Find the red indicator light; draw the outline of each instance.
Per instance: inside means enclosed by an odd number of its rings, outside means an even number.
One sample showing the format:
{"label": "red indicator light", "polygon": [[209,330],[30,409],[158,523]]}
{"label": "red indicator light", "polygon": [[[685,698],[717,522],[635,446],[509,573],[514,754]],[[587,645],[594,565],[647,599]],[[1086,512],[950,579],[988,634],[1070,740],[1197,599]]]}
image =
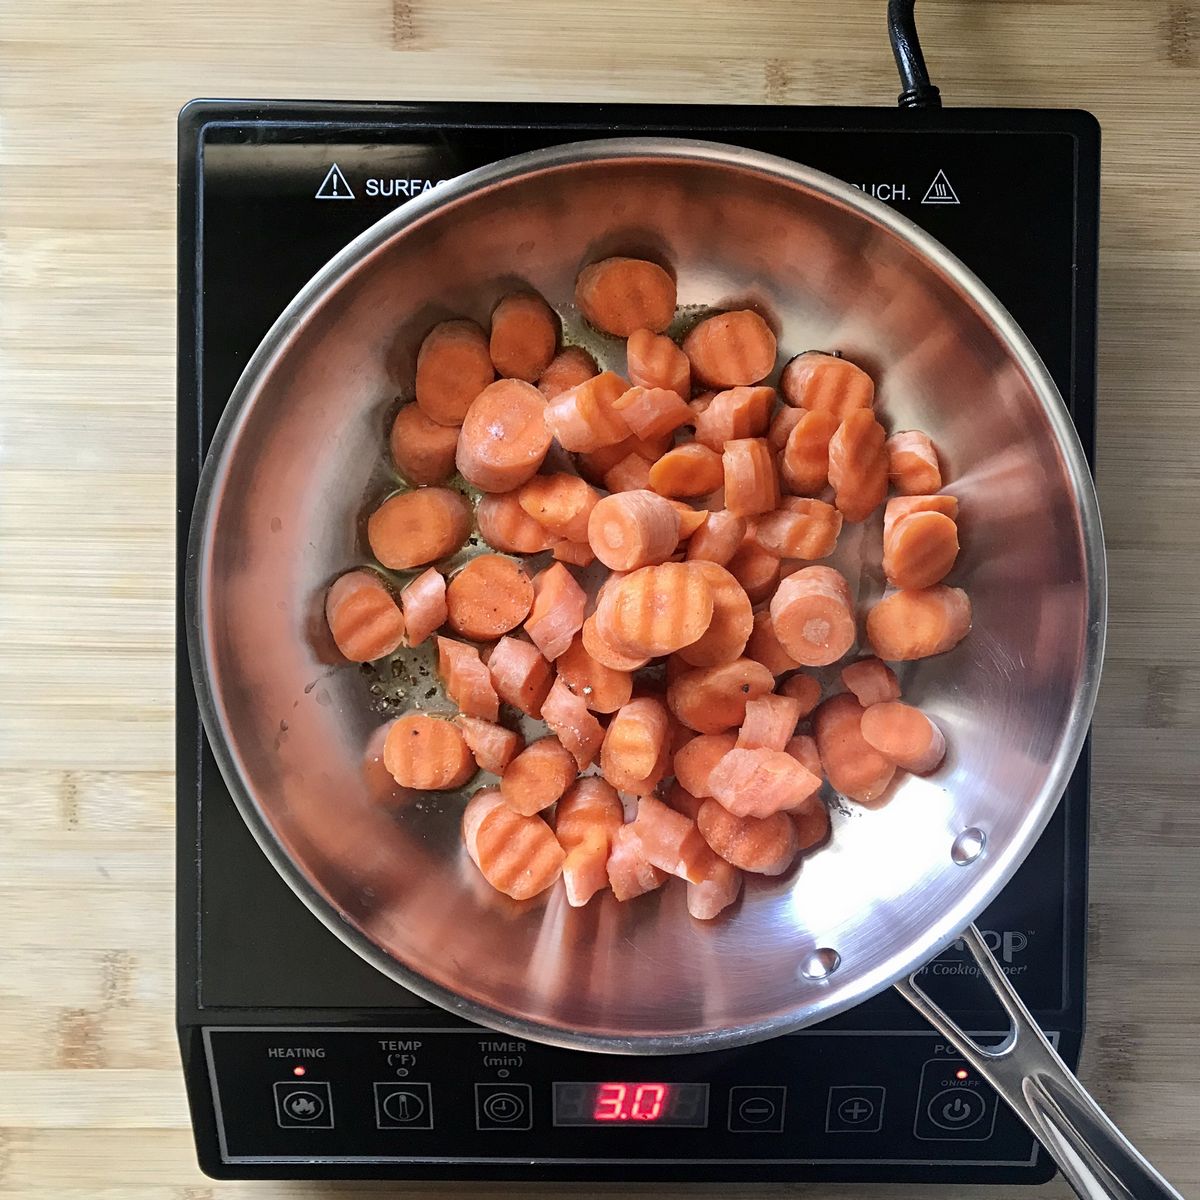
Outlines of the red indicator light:
{"label": "red indicator light", "polygon": [[962,1081],[968,1079],[968,1071],[964,1069],[958,1069],[955,1073],[955,1079]]}
{"label": "red indicator light", "polygon": [[654,1083],[605,1083],[598,1086],[592,1120],[601,1122],[625,1120],[643,1121],[648,1122],[658,1120],[663,1114],[669,1092],[667,1085]]}
{"label": "red indicator light", "polygon": [[301,1077],[306,1074],[306,1068],[302,1065],[295,1065],[292,1072],[294,1076]]}

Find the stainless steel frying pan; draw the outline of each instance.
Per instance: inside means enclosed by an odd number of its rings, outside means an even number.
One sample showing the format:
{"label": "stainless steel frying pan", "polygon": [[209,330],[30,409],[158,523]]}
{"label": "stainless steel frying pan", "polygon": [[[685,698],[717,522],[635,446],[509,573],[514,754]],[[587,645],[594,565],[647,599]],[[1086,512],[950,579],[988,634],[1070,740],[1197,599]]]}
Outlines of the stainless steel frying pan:
{"label": "stainless steel frying pan", "polygon": [[[204,722],[234,798],[266,851],[305,903],[364,958],[414,992],[479,1023],[556,1045],[650,1055],[714,1049],[776,1036],[825,1019],[894,984],[1009,1101],[1084,1196],[1176,1195],[1096,1108],[1036,1028],[971,924],[1023,860],[1056,806],[1089,724],[1102,658],[1106,602],[1102,536],[1092,481],[1065,408],[1043,365],[1009,315],[961,263],[909,221],[829,176],[744,149],[674,140],[622,140],[557,147],[472,172],[394,211],[337,255],[288,307],[247,366],[215,437],[196,504],[187,584],[191,654]],[[961,504],[964,551],[957,572],[974,599],[975,631],[954,653],[905,668],[904,693],[936,716],[952,750],[933,778],[905,778],[886,805],[836,813],[833,840],[788,878],[751,883],[738,908],[711,925],[692,921],[673,888],[621,907],[609,899],[574,912],[558,892],[522,906],[493,893],[460,850],[456,797],[400,797],[371,756],[378,724],[361,670],[340,665],[321,620],[322,591],[336,573],[363,559],[360,513],[394,486],[381,460],[386,415],[429,325],[464,313],[484,323],[498,296],[523,282],[565,308],[580,265],[611,252],[652,253],[675,265],[683,305],[753,305],[778,318],[781,348],[839,348],[871,370],[892,428],[921,427],[934,436]],[[918,989],[913,972],[960,936],[1013,1019],[1012,1033],[1002,1047],[979,1048]],[[866,569],[858,583],[864,603],[878,594],[881,582]]]}

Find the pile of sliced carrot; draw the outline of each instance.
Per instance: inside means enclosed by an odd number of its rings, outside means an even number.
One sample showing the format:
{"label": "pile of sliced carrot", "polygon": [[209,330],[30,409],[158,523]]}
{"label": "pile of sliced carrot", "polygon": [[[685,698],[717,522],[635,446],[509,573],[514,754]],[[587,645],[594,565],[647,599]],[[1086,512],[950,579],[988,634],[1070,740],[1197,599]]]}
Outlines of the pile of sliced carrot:
{"label": "pile of sliced carrot", "polygon": [[[519,901],[537,896],[561,879],[573,907],[608,889],[622,902],[680,878],[692,916],[709,920],[737,900],[745,874],[779,876],[831,834],[823,787],[863,805],[879,802],[900,770],[924,775],[938,768],[947,748],[941,729],[902,697],[900,681],[889,665],[950,651],[969,631],[972,611],[965,592],[944,582],[959,556],[957,500],[945,493],[937,448],[920,430],[887,431],[876,409],[876,384],[864,370],[838,355],[807,351],[786,363],[774,388],[777,337],[765,317],[748,309],[711,314],[677,339],[666,333],[676,317],[676,280],[662,264],[619,256],[590,264],[577,279],[576,308],[597,332],[625,342],[626,374],[602,369],[587,351],[562,344],[562,322],[541,296],[523,291],[500,299],[487,330],[465,319],[431,328],[418,352],[413,400],[399,409],[388,439],[394,466],[407,483],[369,513],[365,531],[376,564],[349,570],[329,587],[324,608],[335,645],[350,661],[372,662],[405,647],[428,646],[456,716],[410,711],[386,729],[383,762],[399,784],[421,790],[458,790],[480,769],[500,779],[476,792],[461,815],[467,854],[494,888]],[[845,524],[867,522],[882,506],[882,570],[892,590],[862,617],[847,577],[829,563]],[[469,542],[473,518],[479,539],[491,548],[452,570],[443,565]],[[527,746],[514,713],[540,722]],[[453,481],[454,470],[480,494],[474,504]],[[396,593],[397,571],[413,573]]]}

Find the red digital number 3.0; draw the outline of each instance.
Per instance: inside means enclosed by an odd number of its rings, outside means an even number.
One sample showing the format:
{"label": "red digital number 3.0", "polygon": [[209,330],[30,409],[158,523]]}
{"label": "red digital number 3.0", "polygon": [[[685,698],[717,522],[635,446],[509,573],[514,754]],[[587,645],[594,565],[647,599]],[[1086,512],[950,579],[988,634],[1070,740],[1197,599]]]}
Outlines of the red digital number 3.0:
{"label": "red digital number 3.0", "polygon": [[593,1119],[599,1121],[608,1121],[619,1120],[622,1116],[627,1090],[626,1085],[618,1083],[606,1083],[599,1086],[595,1108],[593,1114]]}
{"label": "red digital number 3.0", "polygon": [[655,1121],[662,1115],[667,1094],[667,1087],[662,1084],[647,1084],[629,1085],[622,1083],[605,1083],[599,1085],[593,1116],[596,1121],[611,1121],[624,1120]]}

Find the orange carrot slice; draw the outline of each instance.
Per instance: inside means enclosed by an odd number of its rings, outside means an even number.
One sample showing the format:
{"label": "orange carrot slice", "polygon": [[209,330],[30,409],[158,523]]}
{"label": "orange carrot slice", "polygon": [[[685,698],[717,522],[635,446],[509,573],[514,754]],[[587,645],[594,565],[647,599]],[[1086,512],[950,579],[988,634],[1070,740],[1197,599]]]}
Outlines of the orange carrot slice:
{"label": "orange carrot slice", "polygon": [[746,715],[739,732],[736,744],[739,749],[766,749],[784,751],[799,722],[802,705],[799,699],[780,694],[767,694],[748,701],[746,708]]}
{"label": "orange carrot slice", "polygon": [[784,558],[799,559],[810,561],[826,557],[835,551],[843,520],[842,514],[831,505],[816,499],[797,497],[785,497],[777,510],[763,515],[756,525],[755,538],[759,546],[768,552]]}
{"label": "orange carrot slice", "polygon": [[411,712],[395,721],[389,729],[384,746],[384,763],[390,774],[402,786],[422,791],[453,790],[465,784],[476,771],[476,765],[458,728],[449,721]]}
{"label": "orange carrot slice", "polygon": [[368,540],[373,554],[384,567],[402,570],[424,565],[451,555],[463,546],[470,532],[470,507],[467,499],[458,492],[446,488],[430,487],[397,494],[384,501],[369,517],[367,526]]}
{"label": "orange carrot slice", "polygon": [[623,807],[615,791],[604,780],[594,777],[585,777],[577,780],[560,799],[555,810],[554,832],[566,854],[563,865],[563,877],[568,903],[573,907],[582,907],[597,893],[609,886],[607,864],[614,836],[623,823]]}
{"label": "orange carrot slice", "polygon": [[545,424],[564,450],[590,452],[625,441],[630,435],[629,427],[613,407],[615,402],[628,388],[627,382],[611,371],[606,371],[556,396],[545,410]]}
{"label": "orange carrot slice", "polygon": [[430,419],[417,404],[407,404],[398,411],[392,425],[389,438],[391,456],[398,471],[413,485],[443,484],[453,473],[459,431],[457,427],[439,424]]}
{"label": "orange carrot slice", "polygon": [[553,661],[565,652],[582,627],[586,602],[586,594],[570,572],[558,562],[538,574],[533,581],[534,598],[532,608],[524,627],[530,638],[546,659]]}
{"label": "orange carrot slice", "polygon": [[696,668],[681,675],[668,685],[667,700],[669,708],[684,725],[701,733],[720,733],[740,725],[744,720],[747,701],[773,690],[774,678],[762,664],[740,657],[734,662],[717,666]]}
{"label": "orange carrot slice", "polygon": [[776,354],[776,337],[762,317],[749,309],[719,314],[702,321],[685,337],[682,348],[689,359],[694,377],[702,383],[721,388],[758,383],[774,370]]}
{"label": "orange carrot slice", "polygon": [[878,658],[868,657],[847,665],[840,673],[844,684],[864,708],[877,704],[900,699],[901,692],[899,683],[894,672]]}
{"label": "orange carrot slice", "polygon": [[583,697],[574,694],[561,677],[556,679],[541,707],[540,717],[575,758],[578,769],[582,771],[594,762],[601,749],[605,731],[589,710]]}
{"label": "orange carrot slice", "polygon": [[800,666],[786,651],[775,634],[768,609],[754,614],[754,623],[745,651],[745,656],[761,663],[777,677]]}
{"label": "orange carrot slice", "polygon": [[587,540],[588,519],[599,498],[599,493],[578,476],[560,472],[546,475],[536,475],[520,487],[515,494],[522,510],[555,537],[580,542]]}
{"label": "orange carrot slice", "polygon": [[673,442],[673,436],[650,440],[642,440],[631,435],[618,442],[587,452],[578,453],[576,459],[581,475],[595,483],[602,483],[606,475],[631,456],[635,455],[647,461],[647,467],[668,450]]}
{"label": "orange carrot slice", "polygon": [[743,544],[747,528],[745,520],[725,510],[710,512],[708,522],[689,539],[686,556],[689,561],[710,561],[722,566],[727,565]]}
{"label": "orange carrot slice", "polygon": [[784,488],[790,493],[801,496],[815,496],[823,490],[829,481],[829,443],[841,423],[833,413],[827,409],[807,410],[786,409],[785,412],[798,413],[798,418],[788,437],[780,457],[780,474]]}
{"label": "orange carrot slice", "polygon": [[671,276],[659,265],[644,260],[625,257],[613,257],[588,265],[578,276],[575,289],[575,303],[587,321],[600,331],[626,339],[642,328],[658,334],[673,321],[676,304],[676,285]]}
{"label": "orange carrot slice", "polygon": [[796,829],[798,851],[802,853],[816,847],[828,839],[831,829],[829,812],[823,803],[818,803],[812,807],[790,815]]}
{"label": "orange carrot slice", "polygon": [[898,701],[888,701],[868,706],[862,716],[861,729],[863,738],[876,750],[898,766],[915,774],[924,775],[936,769],[945,757],[946,745],[942,731],[919,709]]}
{"label": "orange carrot slice", "polygon": [[695,440],[719,453],[728,441],[762,436],[767,432],[776,395],[773,388],[760,386],[741,386],[722,391],[714,395],[695,422]]}
{"label": "orange carrot slice", "polygon": [[691,394],[690,364],[685,354],[670,338],[647,329],[639,329],[630,334],[626,346],[628,374],[632,383],[651,389],[666,389],[685,399]]}
{"label": "orange carrot slice", "polygon": [[893,530],[897,523],[909,516],[922,512],[937,512],[957,522],[958,510],[958,501],[955,496],[944,494],[894,497],[888,500],[884,514],[883,540],[885,548]]}
{"label": "orange carrot slice", "polygon": [[537,473],[550,446],[551,434],[546,422],[547,406],[545,399],[533,386],[522,381],[505,379],[489,385],[473,401],[465,417],[457,448],[456,464],[463,477],[483,491],[500,493],[514,490]]}
{"label": "orange carrot slice", "polygon": [[488,669],[500,699],[533,717],[539,716],[553,682],[553,669],[532,644],[510,637],[504,637],[499,640],[487,659]]}
{"label": "orange carrot slice", "polygon": [[604,474],[603,481],[605,488],[611,492],[616,493],[648,490],[651,463],[640,454],[630,453]]}
{"label": "orange carrot slice", "polygon": [[798,672],[786,680],[778,689],[780,693],[801,701],[800,719],[807,717],[819,703],[822,691],[820,681],[802,672]]}
{"label": "orange carrot slice", "polygon": [[694,821],[704,801],[686,791],[676,778],[669,786],[665,799],[671,807]]}
{"label": "orange carrot slice", "polygon": [[[661,702],[649,696],[631,700],[614,715],[605,734],[600,757],[601,770],[604,776],[618,791],[635,792],[652,789],[665,772],[664,754],[669,733],[669,714]],[[646,789],[640,786],[649,780],[661,763],[664,768]]]}
{"label": "orange carrot slice", "polygon": [[620,826],[615,832],[607,865],[607,873],[610,886],[616,899],[622,903],[660,887],[669,878],[668,874],[649,862],[637,831],[632,824]]}
{"label": "orange carrot slice", "polygon": [[433,632],[444,624],[447,618],[445,577],[432,566],[415,578],[400,594],[406,625],[405,641],[408,646],[414,647],[423,643]]}
{"label": "orange carrot slice", "polygon": [[971,626],[971,603],[964,590],[940,585],[917,591],[901,590],[888,595],[868,612],[866,626],[868,639],[877,656],[888,661],[909,661],[948,652],[966,636]]}
{"label": "orange carrot slice", "polygon": [[415,398],[422,412],[432,421],[445,426],[461,426],[472,402],[496,377],[488,351],[487,337],[479,326],[469,320],[451,320],[436,325],[426,336],[418,350],[415,379]]}
{"label": "orange carrot slice", "polygon": [[669,497],[696,497],[709,494],[723,485],[724,473],[721,455],[696,441],[673,448],[651,465],[648,472],[648,482],[651,489],[661,495]]}
{"label": "orange carrot slice", "polygon": [[325,602],[326,619],[335,643],[344,657],[355,662],[368,662],[382,658],[394,652],[403,642],[405,631],[405,618],[390,591],[381,579],[371,571],[355,570],[342,575],[329,587]]}
{"label": "orange carrot slice", "polygon": [[574,756],[554,737],[547,737],[531,743],[510,762],[501,780],[500,791],[505,804],[515,812],[525,816],[531,816],[555,804],[576,778],[577,770]]}
{"label": "orange carrot slice", "polygon": [[[792,432],[804,415],[804,411],[784,405],[780,407],[771,419],[768,431],[767,438],[773,452],[777,454],[782,454]],[[830,432],[838,426],[835,420]]]}
{"label": "orange carrot slice", "polygon": [[708,522],[710,514],[707,510],[695,509],[681,501],[671,500],[670,502],[678,515],[680,523],[679,539],[681,543],[686,541]]}
{"label": "orange carrot slice", "polygon": [[824,780],[825,772],[820,757],[819,750],[816,740],[812,736],[804,734],[798,734],[789,739],[785,750],[815,776]]}
{"label": "orange carrot slice", "polygon": [[857,522],[865,520],[886,498],[888,483],[888,461],[883,428],[869,409],[856,409],[847,415],[829,442],[829,481],[835,492],[835,503],[848,521]]}
{"label": "orange carrot slice", "polygon": [[614,411],[619,413],[635,436],[644,439],[661,437],[694,420],[694,415],[685,401],[676,393],[662,388],[647,388],[635,385],[622,394],[613,404]]}
{"label": "orange carrot slice", "polygon": [[549,364],[537,382],[538,389],[548,400],[552,400],[562,393],[596,376],[600,371],[591,355],[579,347],[571,346],[563,349]]}
{"label": "orange carrot slice", "polygon": [[596,612],[598,632],[620,652],[632,655],[659,656],[672,653],[698,640],[711,624],[714,602],[712,589],[703,572],[686,563],[666,563],[641,568],[625,576],[600,598]]}
{"label": "orange carrot slice", "polygon": [[730,662],[742,656],[752,629],[754,619],[751,603],[743,588],[728,570],[714,563],[698,560],[691,563],[691,568],[707,580],[713,594],[713,616],[706,631],[694,642],[679,649],[678,656],[686,663],[696,667],[717,665]]}
{"label": "orange carrot slice", "polygon": [[708,861],[704,880],[699,883],[688,883],[687,888],[687,907],[690,915],[697,920],[712,920],[736,901],[741,892],[743,877],[740,871],[714,853]]}
{"label": "orange carrot slice", "polygon": [[489,721],[460,714],[453,719],[459,728],[470,751],[480,769],[501,775],[512,760],[525,747],[521,734]]}
{"label": "orange carrot slice", "polygon": [[902,431],[889,438],[886,443],[889,462],[889,478],[892,488],[903,495],[918,495],[934,493],[941,489],[943,482],[936,448],[927,434],[919,431]]}
{"label": "orange carrot slice", "polygon": [[884,543],[883,570],[890,583],[903,589],[921,589],[940,583],[953,568],[959,551],[958,531],[955,521],[941,513],[925,511],[912,514],[893,524]]}
{"label": "orange carrot slice", "polygon": [[560,332],[559,318],[541,296],[533,293],[513,293],[501,299],[492,313],[489,346],[489,355],[497,373],[503,377],[534,383],[541,377],[554,359]]}
{"label": "orange carrot slice", "polygon": [[722,455],[726,509],[737,516],[749,516],[770,512],[779,504],[780,494],[774,459],[766,439],[748,438],[727,442]]}
{"label": "orange carrot slice", "polygon": [[821,781],[792,756],[783,751],[735,748],[726,754],[710,775],[710,784],[714,799],[735,816],[767,817],[777,812],[785,812],[805,807],[820,789]]}
{"label": "orange carrot slice", "polygon": [[449,638],[437,637],[438,672],[443,681],[447,697],[457,705],[462,714],[492,722],[498,719],[499,701],[488,670],[475,648]]}
{"label": "orange carrot slice", "polygon": [[612,713],[628,703],[632,694],[632,677],[629,671],[614,669],[605,665],[589,654],[581,633],[575,636],[566,650],[556,658],[555,664],[559,676],[573,693],[581,698],[591,711],[601,713]]}
{"label": "orange carrot slice", "polygon": [[446,594],[449,627],[461,635],[475,641],[489,641],[511,631],[523,622],[529,614],[534,598],[533,584],[520,563],[501,555],[486,554],[475,557],[450,579]]}
{"label": "orange carrot slice", "polygon": [[679,541],[679,516],[668,500],[647,490],[635,490],[603,497],[593,508],[588,523],[588,540],[598,559],[611,569],[625,571],[664,561],[674,553]]}
{"label": "orange carrot slice", "polygon": [[640,840],[643,853],[650,863],[661,870],[692,883],[700,883],[705,879],[709,856],[709,849],[695,822],[648,793],[639,799],[637,814],[632,826]]}
{"label": "orange carrot slice", "polygon": [[709,780],[712,771],[725,754],[735,747],[738,737],[733,733],[704,734],[694,737],[674,753],[673,768],[677,781],[687,793],[699,798],[711,796]]}
{"label": "orange carrot slice", "polygon": [[635,656],[626,654],[619,650],[599,631],[594,614],[585,619],[581,634],[584,646],[590,656],[596,661],[606,667],[618,672],[631,672],[639,669],[649,662],[649,655]]}
{"label": "orange carrot slice", "polygon": [[852,695],[843,692],[823,702],[814,713],[813,726],[821,763],[832,787],[841,794],[860,803],[869,803],[879,798],[890,784],[896,767],[868,743],[862,735],[861,723],[864,709]]}
{"label": "orange carrot slice", "polygon": [[744,542],[725,565],[743,587],[753,604],[761,603],[776,591],[781,575],[781,563],[779,558],[759,547],[748,528]]}
{"label": "orange carrot slice", "polygon": [[475,512],[480,536],[494,549],[509,553],[533,554],[547,549],[553,539],[549,531],[526,513],[514,493],[481,496]]}
{"label": "orange carrot slice", "polygon": [[488,788],[477,791],[463,811],[462,835],[469,856],[492,887],[516,900],[530,899],[553,885],[560,876],[565,855],[556,837],[542,818],[522,816],[508,808],[497,789]]}
{"label": "orange carrot slice", "polygon": [[835,662],[849,650],[856,637],[855,617],[848,585],[844,577],[832,568],[815,566],[802,569],[781,582],[771,602],[770,611],[775,634],[789,655],[804,666],[822,666]]}
{"label": "orange carrot slice", "polygon": [[559,561],[581,567],[589,566],[595,559],[595,554],[588,542],[576,542],[560,539],[554,543],[551,549],[552,556]]}
{"label": "orange carrot slice", "polygon": [[796,356],[785,366],[780,379],[780,389],[789,405],[810,410],[830,411],[842,422],[851,411],[872,408],[874,401],[874,384],[870,376],[852,363],[838,356],[812,351]]}
{"label": "orange carrot slice", "polygon": [[778,812],[766,817],[740,817],[728,812],[716,799],[708,799],[701,806],[697,821],[698,828],[708,846],[722,858],[740,869],[768,876],[782,875],[791,865],[798,851],[798,841],[796,828],[788,812]]}

